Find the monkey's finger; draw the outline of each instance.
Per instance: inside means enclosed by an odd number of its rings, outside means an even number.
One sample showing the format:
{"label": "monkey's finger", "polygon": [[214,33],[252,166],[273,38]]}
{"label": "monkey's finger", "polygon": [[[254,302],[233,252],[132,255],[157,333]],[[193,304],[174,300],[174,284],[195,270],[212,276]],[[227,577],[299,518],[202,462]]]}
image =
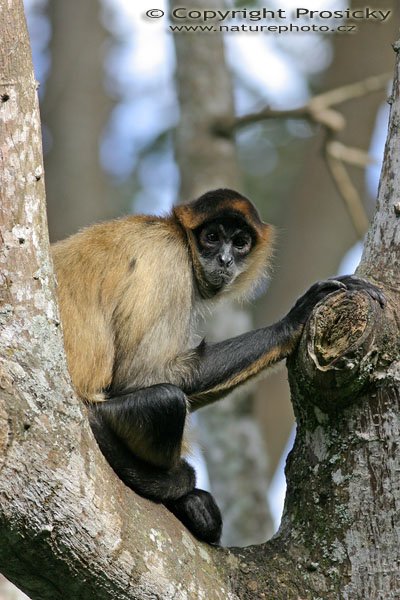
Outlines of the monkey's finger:
{"label": "monkey's finger", "polygon": [[341,279],[337,278],[329,278],[327,281],[323,282],[320,283],[328,289],[331,284],[334,289],[347,289],[347,287],[345,283],[339,280]]}
{"label": "monkey's finger", "polygon": [[312,295],[316,298],[321,299],[326,296],[339,290],[346,290],[347,288],[345,284],[337,280],[330,279],[328,280],[317,281],[308,291],[307,295]]}
{"label": "monkey's finger", "polygon": [[363,288],[372,298],[380,304],[381,308],[385,307],[387,303],[387,300],[383,292],[374,286],[368,286],[364,288]]}
{"label": "monkey's finger", "polygon": [[343,283],[349,291],[358,291],[363,290],[367,292],[372,298],[380,304],[381,308],[385,307],[387,303],[387,300],[383,292],[376,286],[365,279],[354,275],[347,275],[334,278],[331,280],[339,281]]}

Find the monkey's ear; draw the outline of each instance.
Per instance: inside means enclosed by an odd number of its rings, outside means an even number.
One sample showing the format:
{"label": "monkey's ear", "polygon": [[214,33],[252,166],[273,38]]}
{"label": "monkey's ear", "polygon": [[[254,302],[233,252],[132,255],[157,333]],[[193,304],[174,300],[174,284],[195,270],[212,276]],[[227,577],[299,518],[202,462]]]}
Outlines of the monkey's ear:
{"label": "monkey's ear", "polygon": [[191,230],[195,229],[199,226],[204,222],[204,218],[202,219],[200,214],[197,214],[193,209],[191,204],[184,205],[179,205],[174,207],[173,210],[174,215],[185,230]]}

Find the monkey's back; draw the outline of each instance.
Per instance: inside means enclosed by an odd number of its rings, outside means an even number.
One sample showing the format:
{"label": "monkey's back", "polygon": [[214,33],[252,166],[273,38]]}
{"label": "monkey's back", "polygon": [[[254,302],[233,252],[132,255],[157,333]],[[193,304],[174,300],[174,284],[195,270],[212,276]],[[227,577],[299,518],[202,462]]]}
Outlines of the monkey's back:
{"label": "monkey's back", "polygon": [[75,388],[80,396],[89,401],[102,400],[101,390],[108,388],[140,387],[168,381],[168,363],[187,349],[190,333],[193,297],[193,276],[187,247],[175,223],[168,219],[136,216],[98,224],[83,230],[53,246],[53,256],[58,285],[58,294],[68,365]]}

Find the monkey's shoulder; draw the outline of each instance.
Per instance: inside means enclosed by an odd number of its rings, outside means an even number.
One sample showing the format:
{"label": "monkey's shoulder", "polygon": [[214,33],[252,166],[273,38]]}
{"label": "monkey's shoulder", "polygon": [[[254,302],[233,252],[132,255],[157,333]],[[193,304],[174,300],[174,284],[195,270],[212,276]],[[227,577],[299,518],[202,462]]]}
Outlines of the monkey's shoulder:
{"label": "monkey's shoulder", "polygon": [[171,261],[183,259],[185,264],[189,262],[186,246],[182,237],[182,233],[174,222],[167,218],[139,215],[141,216],[129,216],[92,225],[65,239],[52,245],[52,253],[57,272],[68,271],[76,269],[89,271],[99,277],[103,277],[103,272],[115,268],[122,277],[133,271],[139,261],[146,261],[150,270],[155,260],[160,265],[171,265]]}

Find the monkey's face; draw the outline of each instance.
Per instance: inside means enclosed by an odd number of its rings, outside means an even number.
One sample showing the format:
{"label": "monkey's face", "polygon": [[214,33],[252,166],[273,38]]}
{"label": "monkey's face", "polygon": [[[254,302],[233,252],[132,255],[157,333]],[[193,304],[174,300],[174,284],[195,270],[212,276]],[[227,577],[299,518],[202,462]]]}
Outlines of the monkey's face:
{"label": "monkey's face", "polygon": [[236,278],[246,267],[246,259],[253,246],[254,231],[239,219],[231,218],[221,218],[209,222],[195,231],[200,263],[207,281],[217,292],[232,283]]}

